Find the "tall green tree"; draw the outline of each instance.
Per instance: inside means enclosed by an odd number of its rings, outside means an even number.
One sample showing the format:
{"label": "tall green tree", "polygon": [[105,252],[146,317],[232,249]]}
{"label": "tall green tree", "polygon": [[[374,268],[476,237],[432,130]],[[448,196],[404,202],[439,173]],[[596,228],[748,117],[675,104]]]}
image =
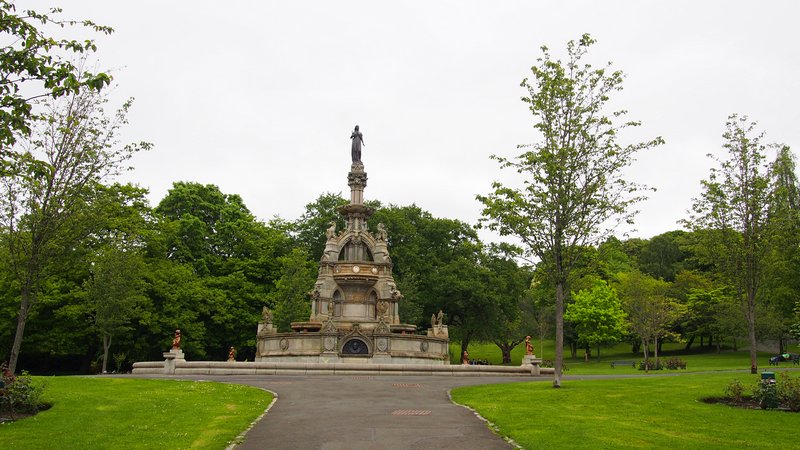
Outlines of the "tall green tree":
{"label": "tall green tree", "polygon": [[324,250],[326,238],[326,231],[331,222],[335,222],[337,231],[345,228],[345,220],[338,210],[349,203],[341,194],[323,193],[314,201],[306,205],[303,215],[291,224],[291,229],[297,242],[304,247],[314,261],[319,261]]}
{"label": "tall green tree", "polygon": [[131,330],[130,323],[140,308],[148,299],[144,296],[144,261],[135,249],[125,249],[110,247],[100,254],[94,263],[91,277],[86,283],[88,313],[93,321],[94,326],[101,336],[103,349],[102,360],[102,373],[106,373],[109,353],[113,338],[121,333]]}
{"label": "tall green tree", "polygon": [[658,364],[658,355],[659,341],[669,335],[670,325],[682,315],[684,307],[674,299],[668,296],[669,288],[669,283],[662,280],[658,280],[637,271],[624,274],[620,274],[619,291],[622,298],[624,311],[627,315],[631,331],[641,339],[644,359],[648,359],[648,346],[651,341],[654,345],[656,367]]}
{"label": "tall green tree", "polygon": [[286,332],[291,331],[291,322],[299,322],[308,321],[311,313],[311,306],[309,293],[313,287],[316,274],[316,264],[308,259],[308,255],[304,249],[295,248],[287,255],[280,258],[283,274],[277,281],[275,290],[269,294],[269,300],[274,312],[274,320],[279,332]]}
{"label": "tall green tree", "polygon": [[0,5],[0,27],[3,37],[3,43],[0,49],[0,168],[4,174],[13,159],[9,150],[16,141],[17,135],[28,136],[31,131],[31,124],[38,117],[32,105],[35,99],[46,96],[54,98],[69,94],[77,94],[83,88],[101,89],[112,81],[106,73],[91,73],[83,70],[73,62],[72,56],[97,51],[93,39],[71,39],[50,35],[48,31],[60,30],[66,26],[80,25],[92,31],[107,34],[113,32],[112,28],[98,25],[90,21],[66,20],[60,17],[61,9],[55,8],[44,14],[31,10],[17,11],[17,5],[11,1],[1,0]]}
{"label": "tall green tree", "polygon": [[0,225],[3,229],[4,244],[8,246],[12,268],[20,287],[20,305],[15,336],[10,353],[9,368],[15,370],[28,315],[35,302],[42,276],[50,264],[83,237],[90,235],[96,224],[83,213],[90,201],[97,185],[119,173],[128,159],[136,152],[150,147],[149,143],[142,143],[120,146],[116,137],[118,131],[126,122],[126,115],[131,103],[127,102],[111,118],[102,110],[106,100],[94,91],[84,89],[76,93],[48,102],[47,120],[37,122],[30,137],[18,142],[18,159],[12,163],[13,171],[0,180]]}
{"label": "tall green tree", "polygon": [[[176,327],[186,332],[185,337],[192,340],[185,351],[220,359],[227,357],[227,349],[232,345],[242,349],[241,355],[249,358],[248,349],[254,347],[255,337],[251,330],[241,324],[257,322],[263,306],[270,304],[270,293],[275,290],[284,270],[281,258],[291,251],[291,241],[285,229],[276,228],[258,221],[250,212],[239,195],[222,193],[217,186],[188,182],[177,182],[155,209],[159,222],[159,233],[148,241],[148,254],[154,265],[162,266],[165,258],[169,264],[187,267],[194,273],[188,289],[174,293],[164,290],[152,293],[161,301],[173,300],[184,304],[180,308],[194,312],[195,316],[182,313],[174,316],[172,326],[159,321],[158,332],[167,337]],[[182,271],[172,268],[167,272],[182,276]],[[193,320],[192,325],[180,321]]]}
{"label": "tall green tree", "polygon": [[568,305],[564,319],[574,324],[580,341],[588,347],[596,347],[598,361],[600,356],[600,345],[619,341],[622,337],[626,327],[625,320],[626,315],[622,308],[620,300],[615,290],[608,285],[604,280],[596,279],[591,289],[584,289],[574,295],[574,302]]}
{"label": "tall green tree", "polygon": [[702,181],[702,196],[694,201],[692,217],[685,223],[696,229],[706,229],[706,248],[716,253],[720,270],[731,285],[736,286],[748,325],[751,371],[757,373],[757,338],[756,334],[757,306],[762,300],[762,291],[769,248],[768,229],[768,208],[770,200],[770,182],[769,167],[766,161],[766,146],[762,141],[764,133],[756,130],[756,124],[745,117],[734,114],[728,117],[723,146],[727,153],[725,157],[716,159],[720,166],[712,168],[708,179]]}
{"label": "tall green tree", "polygon": [[522,241],[528,256],[552,262],[548,274],[556,290],[556,346],[554,387],[560,387],[563,363],[563,317],[568,279],[582,248],[601,241],[611,233],[612,228],[604,228],[616,220],[631,221],[634,212],[629,207],[643,199],[641,186],[625,181],[622,170],[631,164],[636,152],[662,144],[661,138],[629,145],[620,145],[616,140],[624,129],[640,123],[632,121],[618,123],[626,111],[607,112],[611,95],[622,89],[623,75],[621,71],[611,71],[610,66],[597,68],[581,62],[594,40],[586,33],[579,41],[567,43],[568,61],[553,60],[547,47],[542,47],[543,55],[532,68],[533,80],[524,79],[520,85],[528,91],[524,101],[536,120],[534,127],[541,135],[541,141],[524,147],[526,151],[513,159],[493,156],[503,168],[509,168],[525,177],[521,188],[511,187],[500,182],[493,183],[493,193],[476,196],[483,205],[483,223],[502,234],[515,236]]}
{"label": "tall green tree", "polygon": [[795,303],[800,296],[800,254],[797,250],[800,246],[800,186],[797,176],[795,156],[788,146],[782,145],[777,148],[777,155],[770,167],[771,178],[768,235],[771,244],[769,250],[764,288],[765,303],[774,320],[774,338],[778,340],[781,354],[786,352],[785,345],[787,339],[791,336],[790,331]]}

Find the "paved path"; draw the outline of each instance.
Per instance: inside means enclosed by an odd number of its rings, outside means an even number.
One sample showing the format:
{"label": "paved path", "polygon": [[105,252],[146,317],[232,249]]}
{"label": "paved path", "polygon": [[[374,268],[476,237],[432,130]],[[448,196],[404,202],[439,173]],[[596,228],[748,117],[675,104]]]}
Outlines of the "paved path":
{"label": "paved path", "polygon": [[246,434],[244,442],[236,449],[322,449],[326,450],[353,449],[504,449],[512,448],[470,411],[449,401],[448,390],[458,386],[526,381],[552,381],[550,377],[445,377],[379,376],[201,376],[180,378],[210,380],[251,385],[278,393],[278,399],[268,413]]}

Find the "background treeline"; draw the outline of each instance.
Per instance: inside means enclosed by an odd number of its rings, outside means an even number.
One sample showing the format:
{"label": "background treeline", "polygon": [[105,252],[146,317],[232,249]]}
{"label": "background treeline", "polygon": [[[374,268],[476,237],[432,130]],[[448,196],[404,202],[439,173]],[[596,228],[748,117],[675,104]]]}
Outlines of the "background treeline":
{"label": "background treeline", "polygon": [[[279,323],[308,318],[308,294],[316,276],[316,264],[323,250],[325,229],[331,220],[341,221],[337,209],[348,202],[338,194],[325,193],[307,205],[305,214],[293,221],[274,219],[268,223],[256,220],[238,195],[223,193],[215,186],[178,181],[155,208],[148,207],[143,189],[127,185],[100,186],[92,219],[103,228],[62,253],[43,277],[38,301],[30,313],[19,367],[35,371],[86,372],[100,369],[105,344],[110,347],[108,370],[129,369],[131,361],[157,359],[169,347],[174,329],[182,329],[185,351],[190,359],[224,360],[231,345],[237,347],[239,360],[254,358],[256,324],[263,305],[275,309]],[[704,232],[671,231],[648,239],[608,240],[597,248],[586,248],[576,277],[572,281],[565,339],[575,357],[580,348],[587,351],[622,340],[631,341],[632,351],[641,351],[643,343],[654,351],[652,339],[684,341],[686,348],[736,346],[745,342],[746,324],[736,293],[716,272],[715,255],[706,251]],[[376,211],[369,225],[386,224],[397,283],[404,294],[402,318],[424,329],[434,313],[443,308],[453,339],[466,348],[470,341],[495,342],[505,356],[529,334],[544,340],[553,334],[553,289],[537,277],[537,268],[520,263],[514,247],[483,245],[472,226],[457,220],[438,218],[416,206],[383,206],[373,201]],[[800,280],[795,252],[775,255],[759,316],[759,339],[785,343],[790,337]],[[19,306],[19,291],[7,259],[3,258],[0,286],[2,294],[0,333],[0,358],[5,359],[13,337]],[[666,318],[653,326],[641,311],[636,315],[637,302],[666,307]]]}

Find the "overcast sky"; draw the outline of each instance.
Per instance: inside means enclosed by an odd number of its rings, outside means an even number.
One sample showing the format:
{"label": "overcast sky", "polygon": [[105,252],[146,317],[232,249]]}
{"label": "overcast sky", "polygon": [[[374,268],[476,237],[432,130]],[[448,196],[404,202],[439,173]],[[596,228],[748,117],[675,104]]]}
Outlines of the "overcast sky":
{"label": "overcast sky", "polygon": [[[109,37],[97,35],[99,67],[114,70],[116,103],[129,96],[136,98],[123,139],[152,141],[155,149],[134,159],[135,170],[126,178],[148,188],[154,207],[176,180],[216,184],[224,193],[239,194],[258,219],[267,220],[276,215],[292,221],[322,192],[348,192],[346,177],[350,163],[350,131],[359,123],[365,141],[362,157],[369,179],[364,197],[401,205],[414,203],[436,216],[476,223],[481,211],[474,195],[489,193],[491,181],[508,177],[488,155],[518,155],[517,145],[535,141],[532,117],[519,98],[525,93],[519,84],[540,55],[539,47],[547,44],[554,56],[564,58],[566,42],[587,32],[597,39],[587,58],[596,65],[611,61],[627,74],[624,91],[614,97],[614,104],[629,111],[628,118],[644,122],[636,132],[620,136],[623,144],[662,135],[667,144],[639,156],[628,177],[658,189],[640,208],[633,236],[649,237],[678,227],[712,164],[705,154],[720,153],[725,121],[730,113],[748,114],[767,133],[766,140],[800,147],[800,54],[797,35],[800,1],[605,1],[599,2],[479,1],[265,1],[253,2],[153,1],[117,2],[107,1],[63,1],[64,17],[89,19],[116,29]],[[17,1],[18,8],[52,6],[52,2]]]}

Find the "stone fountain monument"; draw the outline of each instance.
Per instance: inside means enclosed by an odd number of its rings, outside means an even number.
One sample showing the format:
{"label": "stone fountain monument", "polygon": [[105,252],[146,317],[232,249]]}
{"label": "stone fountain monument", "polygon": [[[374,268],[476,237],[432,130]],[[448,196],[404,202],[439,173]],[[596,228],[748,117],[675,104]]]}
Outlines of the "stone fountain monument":
{"label": "stone fountain monument", "polygon": [[310,297],[310,321],[292,323],[293,332],[277,333],[273,328],[271,312],[265,309],[258,325],[256,362],[316,362],[331,363],[354,362],[390,364],[449,364],[447,328],[439,317],[425,335],[416,334],[416,326],[402,323],[398,308],[403,298],[392,277],[392,263],[389,253],[386,228],[378,223],[375,232],[368,231],[367,223],[374,210],[363,204],[367,178],[361,158],[362,136],[357,126],[352,135],[352,164],[347,178],[350,189],[350,203],[339,210],[346,220],[346,228],[338,231],[334,222],[327,230],[325,248],[319,264],[319,274]]}
{"label": "stone fountain monument", "polygon": [[416,326],[402,323],[399,311],[403,298],[392,276],[392,262],[389,254],[387,229],[378,223],[374,232],[368,231],[367,222],[374,211],[363,203],[367,177],[361,158],[362,136],[357,127],[352,134],[352,163],[348,176],[350,203],[339,210],[346,220],[346,228],[338,231],[334,222],[326,231],[326,245],[320,261],[318,277],[309,296],[309,321],[292,323],[292,332],[278,333],[274,327],[271,310],[264,308],[257,330],[256,361],[235,361],[235,348],[230,347],[228,361],[187,361],[180,349],[181,333],[177,329],[171,350],[163,355],[165,360],[136,362],[133,366],[133,374],[201,375],[345,374],[479,376],[511,376],[552,374],[552,368],[539,369],[541,360],[532,355],[532,347],[528,344],[526,359],[519,367],[495,366],[449,365],[448,328],[443,323],[443,311],[431,316],[431,327],[418,335]]}

